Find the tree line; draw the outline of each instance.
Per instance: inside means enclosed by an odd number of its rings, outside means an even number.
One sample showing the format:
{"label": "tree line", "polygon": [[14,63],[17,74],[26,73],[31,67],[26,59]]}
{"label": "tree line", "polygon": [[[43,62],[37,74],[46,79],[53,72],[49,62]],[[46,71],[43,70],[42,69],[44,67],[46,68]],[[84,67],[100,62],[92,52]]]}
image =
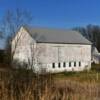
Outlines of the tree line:
{"label": "tree line", "polygon": [[92,42],[92,46],[95,46],[98,50],[100,53],[100,26],[98,25],[94,25],[90,24],[85,27],[77,27],[72,29],[80,32],[80,33],[90,41]]}

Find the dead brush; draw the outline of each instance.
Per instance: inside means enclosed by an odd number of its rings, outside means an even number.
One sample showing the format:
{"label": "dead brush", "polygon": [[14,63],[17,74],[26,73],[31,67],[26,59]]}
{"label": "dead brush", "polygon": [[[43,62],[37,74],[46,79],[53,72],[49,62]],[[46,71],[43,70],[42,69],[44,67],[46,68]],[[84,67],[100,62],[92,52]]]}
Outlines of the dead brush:
{"label": "dead brush", "polygon": [[45,75],[33,75],[33,74],[26,71],[27,72],[22,73],[22,70],[19,74],[19,72],[13,72],[8,74],[6,71],[6,73],[2,73],[2,77],[0,77],[0,100],[99,100],[100,96],[100,86],[95,80],[93,81],[81,83],[77,81],[71,80],[60,81],[54,80],[53,75],[49,74]]}

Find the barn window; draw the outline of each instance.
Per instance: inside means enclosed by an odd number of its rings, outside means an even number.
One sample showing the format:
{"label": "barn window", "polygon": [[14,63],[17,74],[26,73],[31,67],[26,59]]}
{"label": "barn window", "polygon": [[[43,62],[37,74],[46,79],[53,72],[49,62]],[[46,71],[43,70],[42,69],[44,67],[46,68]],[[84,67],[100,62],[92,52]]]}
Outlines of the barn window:
{"label": "barn window", "polygon": [[71,62],[69,62],[69,67],[71,67]]}
{"label": "barn window", "polygon": [[81,62],[79,62],[79,68],[81,66]]}
{"label": "barn window", "polygon": [[61,64],[59,62],[58,65],[59,69],[61,66]]}
{"label": "barn window", "polygon": [[66,67],[66,63],[64,61],[63,66],[64,67]]}
{"label": "barn window", "polygon": [[52,67],[55,68],[55,63],[52,63]]}
{"label": "barn window", "polygon": [[76,62],[74,62],[74,67],[76,67]]}

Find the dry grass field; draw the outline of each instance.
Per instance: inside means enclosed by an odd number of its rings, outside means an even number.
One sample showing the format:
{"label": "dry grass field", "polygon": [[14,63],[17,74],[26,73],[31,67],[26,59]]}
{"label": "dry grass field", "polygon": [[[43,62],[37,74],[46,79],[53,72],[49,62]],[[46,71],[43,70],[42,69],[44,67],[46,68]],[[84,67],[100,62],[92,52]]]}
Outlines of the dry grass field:
{"label": "dry grass field", "polygon": [[88,71],[78,72],[66,72],[55,74],[39,75],[35,75],[31,72],[33,71],[28,71],[24,69],[16,70],[8,70],[8,69],[0,71],[0,100],[100,100],[100,65],[93,65],[91,70],[87,72]]}

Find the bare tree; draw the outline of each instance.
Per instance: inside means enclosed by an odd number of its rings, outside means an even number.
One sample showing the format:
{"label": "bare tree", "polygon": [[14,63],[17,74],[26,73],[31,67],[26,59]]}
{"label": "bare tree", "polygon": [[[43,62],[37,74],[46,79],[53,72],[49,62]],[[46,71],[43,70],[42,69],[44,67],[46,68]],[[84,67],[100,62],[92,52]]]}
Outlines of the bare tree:
{"label": "bare tree", "polygon": [[96,25],[92,25],[90,24],[85,27],[77,27],[72,29],[80,32],[80,33],[93,43],[93,46],[97,47],[97,48],[99,51],[100,53],[100,26]]}
{"label": "bare tree", "polygon": [[16,9],[15,11],[11,11],[11,10],[6,11],[5,16],[4,14],[2,21],[3,19],[1,29],[3,33],[11,36],[12,38],[14,36],[16,32],[22,25],[26,25],[30,24],[31,20],[32,22],[32,17],[31,13],[26,10]]}
{"label": "bare tree", "polygon": [[[10,61],[10,63],[14,54],[15,50],[14,50],[11,55],[11,43],[12,39],[15,35],[17,31],[18,31],[20,27],[24,25],[28,25],[31,24],[32,18],[32,16],[30,12],[26,10],[16,9],[15,11],[11,11],[11,10],[6,11],[5,15],[4,15],[1,23],[0,30],[2,33],[4,37],[5,35],[6,43],[6,47],[7,53],[9,57],[8,58]],[[16,47],[17,45],[17,43],[20,37],[19,36],[16,42]],[[9,56],[12,55],[12,57]]]}

